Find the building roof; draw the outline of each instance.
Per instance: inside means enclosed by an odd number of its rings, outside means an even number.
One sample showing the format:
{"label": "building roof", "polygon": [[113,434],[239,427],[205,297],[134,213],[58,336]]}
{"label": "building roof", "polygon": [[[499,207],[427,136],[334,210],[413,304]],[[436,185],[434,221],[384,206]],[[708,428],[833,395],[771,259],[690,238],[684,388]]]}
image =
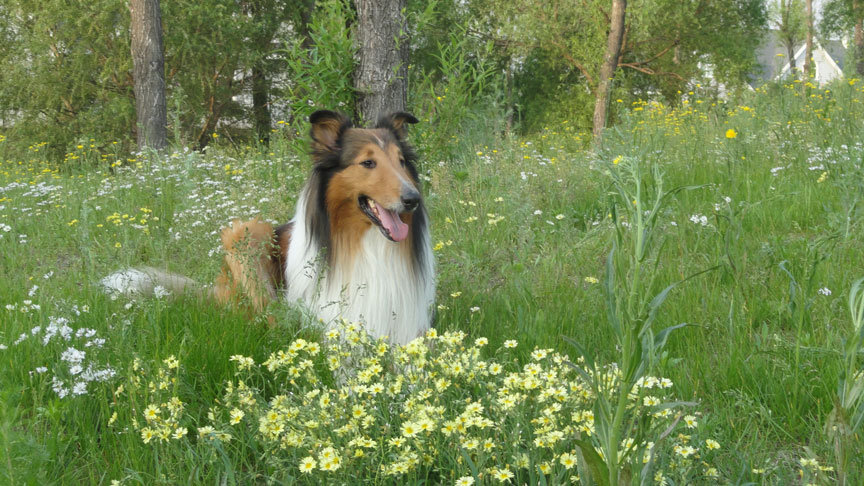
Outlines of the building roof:
{"label": "building roof", "polygon": [[821,45],[839,67],[842,71],[845,67],[845,59],[847,54],[847,50],[842,41],[838,39],[834,39],[830,40],[824,40],[820,42]]}
{"label": "building roof", "polygon": [[[777,30],[772,29],[766,32],[762,42],[756,51],[757,67],[750,75],[750,85],[755,87],[787,75],[789,62],[787,49],[779,39]],[[816,68],[816,82],[825,82],[841,76],[846,55],[846,49],[840,40],[821,40],[814,38],[814,48],[813,57]],[[794,45],[795,62],[797,70],[803,68],[806,47],[803,41]]]}

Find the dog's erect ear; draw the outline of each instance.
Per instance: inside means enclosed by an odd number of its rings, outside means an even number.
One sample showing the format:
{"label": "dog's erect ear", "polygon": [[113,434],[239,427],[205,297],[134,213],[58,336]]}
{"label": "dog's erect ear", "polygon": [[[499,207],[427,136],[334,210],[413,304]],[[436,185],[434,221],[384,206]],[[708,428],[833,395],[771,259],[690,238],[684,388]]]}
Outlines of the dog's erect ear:
{"label": "dog's erect ear", "polygon": [[396,112],[381,117],[378,122],[376,128],[390,129],[397,137],[400,140],[404,139],[406,135],[406,128],[405,124],[415,124],[419,122],[419,120],[411,114],[406,112]]}
{"label": "dog's erect ear", "polygon": [[311,126],[310,134],[312,139],[312,149],[316,152],[335,152],[339,150],[338,142],[343,132],[352,125],[350,119],[340,113],[327,110],[319,110],[310,115],[309,119]]}

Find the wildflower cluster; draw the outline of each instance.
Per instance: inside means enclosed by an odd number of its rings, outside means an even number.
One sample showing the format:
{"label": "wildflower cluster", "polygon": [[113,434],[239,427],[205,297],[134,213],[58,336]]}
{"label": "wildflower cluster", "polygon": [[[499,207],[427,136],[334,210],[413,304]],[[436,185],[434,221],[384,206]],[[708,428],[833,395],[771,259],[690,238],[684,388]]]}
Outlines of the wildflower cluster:
{"label": "wildflower cluster", "polygon": [[[513,339],[497,350],[489,350],[488,339],[480,337],[469,343],[465,332],[438,333],[434,330],[404,346],[393,346],[385,339],[372,339],[358,323],[345,323],[327,332],[322,344],[300,338],[260,363],[239,354],[230,358],[237,366],[236,378],[226,383],[222,398],[208,410],[207,423],[197,429],[199,440],[210,438],[219,443],[257,443],[277,477],[299,477],[313,483],[385,477],[397,482],[426,478],[441,483],[476,480],[485,484],[535,482],[542,476],[554,483],[577,481],[581,472],[575,440],[596,440],[594,429],[595,391],[585,377],[591,372],[571,363],[568,357],[550,349],[534,349],[528,363],[520,364],[512,355],[519,344]],[[671,469],[658,477],[712,477],[718,474],[707,461],[720,444],[697,438],[696,414],[682,420],[669,404],[671,380],[646,376],[632,391],[630,405],[646,430],[673,428],[682,432],[659,447],[646,440],[624,437],[621,460],[643,463],[652,452],[664,459],[656,461]],[[145,388],[138,365],[133,366],[133,386],[148,390],[147,399],[131,405],[139,419],[134,425],[145,441],[171,441],[181,419],[182,402],[151,398],[156,392],[173,387],[172,365],[167,362]],[[602,369],[603,383],[615,388],[620,371],[613,365]]]}
{"label": "wildflower cluster", "polygon": [[[131,425],[145,444],[163,443],[183,439],[188,433],[189,429],[185,422],[187,418],[184,413],[185,405],[177,395],[179,361],[172,355],[162,361],[161,365],[151,372],[138,358],[134,359],[125,382],[120,384],[114,391],[114,403],[115,409],[108,421],[108,425],[115,428],[122,424]],[[126,403],[130,406],[116,407],[117,403]],[[123,414],[123,419],[118,423],[118,415]],[[147,379],[143,379],[148,375],[154,375]]]}
{"label": "wildflower cluster", "polygon": [[[150,229],[147,224],[153,221],[159,221],[159,216],[152,216],[152,210],[142,206],[139,213],[131,215],[127,213],[120,214],[119,212],[115,212],[109,215],[105,218],[106,224],[116,227],[126,224],[134,228],[142,231],[146,234],[150,234]],[[95,226],[100,229],[104,226],[101,222]],[[68,223],[70,226],[78,222],[74,220]]]}
{"label": "wildflower cluster", "polygon": [[831,475],[834,471],[834,467],[821,464],[816,457],[801,457],[798,462],[800,467],[798,470],[798,474],[803,484],[808,486],[820,484],[830,484],[833,479]]}
{"label": "wildflower cluster", "polygon": [[[27,332],[23,332],[9,345],[0,342],[0,352],[19,346],[39,346],[50,351],[42,356],[58,356],[56,361],[43,363],[31,370],[29,375],[50,376],[51,389],[60,399],[88,394],[90,383],[106,382],[115,376],[116,372],[111,366],[103,363],[100,354],[107,340],[100,337],[95,329],[83,327],[72,327],[73,322],[67,317],[47,316],[47,324],[35,324]],[[28,299],[18,303],[4,305],[7,313],[35,314],[42,309],[41,305]],[[79,316],[90,311],[87,305],[80,307],[76,305],[71,308],[73,313]],[[39,286],[33,286],[29,295],[33,296]],[[38,321],[41,316],[31,314],[31,318]]]}

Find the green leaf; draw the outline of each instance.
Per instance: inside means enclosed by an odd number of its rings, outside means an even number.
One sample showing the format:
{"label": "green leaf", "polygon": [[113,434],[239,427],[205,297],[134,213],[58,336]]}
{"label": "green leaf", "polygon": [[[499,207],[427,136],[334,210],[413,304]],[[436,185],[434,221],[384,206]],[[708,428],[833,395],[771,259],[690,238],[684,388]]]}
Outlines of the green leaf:
{"label": "green leaf", "polygon": [[698,402],[684,401],[675,401],[673,402],[665,402],[661,404],[655,406],[654,409],[659,410],[669,409],[673,408],[682,407],[694,407],[698,405]]}
{"label": "green leaf", "polygon": [[649,304],[649,308],[648,315],[643,324],[640,330],[640,336],[650,327],[656,317],[657,311],[668,296],[668,293],[677,286],[687,281],[700,275],[714,270],[721,267],[719,264],[714,266],[690,275],[681,280],[670,285],[654,297]]}
{"label": "green leaf", "polygon": [[[566,342],[574,347],[580,355],[584,358],[586,363],[594,364],[595,362],[593,354],[590,351],[575,340],[567,336],[561,335],[562,339]],[[578,371],[580,371],[580,367],[572,363],[569,363]],[[583,378],[588,376],[582,370]]]}
{"label": "green leaf", "polygon": [[536,466],[539,476],[538,483],[537,481],[538,486],[547,486],[546,476],[545,475],[539,465]]}
{"label": "green leaf", "polygon": [[580,449],[584,459],[590,470],[592,478],[598,486],[609,486],[609,477],[608,468],[605,462],[596,451],[591,443],[583,439],[576,439],[575,442]]}
{"label": "green leaf", "polygon": [[683,282],[683,281],[676,282],[668,286],[653,298],[649,304],[648,315],[643,323],[639,333],[640,337],[647,329],[650,329],[651,325],[656,317],[657,312],[659,308],[668,296],[669,292],[679,284]]}
{"label": "green leaf", "polygon": [[480,485],[479,476],[479,472],[477,466],[463,448],[460,447],[460,452],[464,460],[465,460],[469,467],[476,482]]}
{"label": "green leaf", "polygon": [[670,326],[662,330],[654,336],[654,351],[655,353],[661,350],[665,345],[669,335],[674,330],[685,327],[691,324],[687,323],[681,323],[676,325]]}
{"label": "green leaf", "polygon": [[855,348],[859,348],[864,340],[864,278],[860,278],[854,282],[850,291],[849,300],[849,307],[852,318],[854,328],[857,334],[857,341],[854,345]]}

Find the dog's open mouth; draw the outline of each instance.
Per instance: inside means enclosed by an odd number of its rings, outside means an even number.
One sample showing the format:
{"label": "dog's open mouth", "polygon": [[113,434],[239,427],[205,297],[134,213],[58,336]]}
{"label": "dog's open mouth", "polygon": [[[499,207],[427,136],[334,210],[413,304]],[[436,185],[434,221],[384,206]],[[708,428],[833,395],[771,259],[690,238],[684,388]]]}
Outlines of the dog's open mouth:
{"label": "dog's open mouth", "polygon": [[390,210],[383,207],[367,196],[361,196],[358,201],[359,207],[366,215],[381,231],[384,236],[394,242],[402,242],[408,235],[408,225],[402,221],[397,211]]}

